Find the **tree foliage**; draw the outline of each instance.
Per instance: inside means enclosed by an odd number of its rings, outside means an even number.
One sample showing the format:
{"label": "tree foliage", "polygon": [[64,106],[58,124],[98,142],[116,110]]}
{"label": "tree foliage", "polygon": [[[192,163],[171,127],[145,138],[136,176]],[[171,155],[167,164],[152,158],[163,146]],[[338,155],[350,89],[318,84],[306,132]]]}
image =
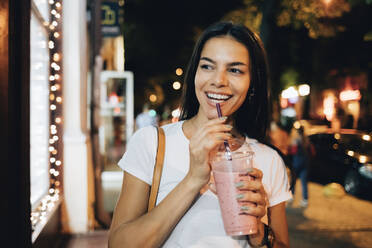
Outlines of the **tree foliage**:
{"label": "tree foliage", "polygon": [[277,24],[280,26],[291,26],[297,29],[304,27],[308,30],[308,34],[311,38],[326,37],[330,37],[334,36],[339,32],[345,31],[345,27],[337,22],[338,18],[342,17],[342,15],[350,11],[351,7],[347,1],[343,0],[283,0],[281,3],[281,9],[277,17]]}

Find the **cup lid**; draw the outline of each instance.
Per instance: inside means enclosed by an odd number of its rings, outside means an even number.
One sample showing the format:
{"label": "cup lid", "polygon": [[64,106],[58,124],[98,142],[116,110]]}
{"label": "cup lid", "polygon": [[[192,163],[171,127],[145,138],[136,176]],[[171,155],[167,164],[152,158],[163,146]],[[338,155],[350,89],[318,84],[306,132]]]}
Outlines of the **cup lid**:
{"label": "cup lid", "polygon": [[[235,138],[227,140],[229,147],[231,151],[231,155],[233,160],[237,158],[239,158],[243,156],[246,157],[251,157],[255,154],[254,153],[245,138]],[[227,158],[226,153],[226,149],[223,143],[219,145],[212,152],[211,156],[212,160],[212,162],[215,161],[226,160]]]}

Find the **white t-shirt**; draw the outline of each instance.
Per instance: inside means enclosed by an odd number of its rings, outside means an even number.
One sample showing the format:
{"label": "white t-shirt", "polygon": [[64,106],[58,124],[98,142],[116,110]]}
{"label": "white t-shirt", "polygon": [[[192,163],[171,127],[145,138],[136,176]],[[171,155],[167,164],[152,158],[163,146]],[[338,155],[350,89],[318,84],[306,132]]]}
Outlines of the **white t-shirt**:
{"label": "white t-shirt", "polygon": [[[183,247],[202,248],[250,247],[245,236],[237,236],[231,237],[226,235],[224,229],[218,200],[215,194],[208,190],[197,198],[194,203],[181,219],[172,232],[162,247],[171,248]],[[166,138],[166,145],[163,169],[157,201],[157,205],[168,195],[187,174],[189,167],[189,141],[185,136],[182,130],[183,121],[163,126]],[[253,139],[246,138],[255,154],[253,161],[255,167],[263,171],[263,177],[262,181],[269,201],[269,207],[273,206],[289,199],[292,197],[289,187],[285,166],[281,158],[277,152]],[[128,148],[123,157],[118,164],[122,169],[150,185],[151,186],[157,146],[157,135],[156,128],[152,127],[145,127],[137,131],[131,138]]]}

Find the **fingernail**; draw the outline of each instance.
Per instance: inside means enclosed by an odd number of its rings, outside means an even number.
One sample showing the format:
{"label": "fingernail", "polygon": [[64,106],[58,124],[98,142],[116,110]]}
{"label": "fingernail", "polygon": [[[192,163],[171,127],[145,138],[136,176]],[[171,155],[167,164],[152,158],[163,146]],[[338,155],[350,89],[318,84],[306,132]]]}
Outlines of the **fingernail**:
{"label": "fingernail", "polygon": [[230,129],[234,128],[233,127],[232,125],[226,124],[226,127]]}
{"label": "fingernail", "polygon": [[229,117],[226,116],[221,117],[219,118],[224,121],[225,120]]}
{"label": "fingernail", "polygon": [[249,168],[245,171],[248,173],[252,172],[253,170],[253,168]]}
{"label": "fingernail", "polygon": [[235,186],[238,188],[242,187],[244,184],[244,183],[240,181],[240,182],[235,183]]}
{"label": "fingernail", "polygon": [[242,194],[238,194],[237,196],[236,194],[236,199],[241,199],[245,196]]}
{"label": "fingernail", "polygon": [[245,206],[241,206],[240,210],[241,209],[243,211],[248,211],[249,209],[249,207]]}

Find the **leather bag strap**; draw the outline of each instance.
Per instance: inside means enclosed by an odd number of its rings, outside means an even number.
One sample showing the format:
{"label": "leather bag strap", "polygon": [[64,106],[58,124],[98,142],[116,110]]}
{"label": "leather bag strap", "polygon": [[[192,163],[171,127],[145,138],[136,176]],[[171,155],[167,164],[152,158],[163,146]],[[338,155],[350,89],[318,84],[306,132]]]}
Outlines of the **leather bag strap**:
{"label": "leather bag strap", "polygon": [[158,193],[159,186],[162,173],[164,159],[165,147],[165,136],[164,131],[161,127],[157,127],[158,139],[158,144],[157,149],[156,160],[154,169],[153,176],[152,184],[150,194],[148,205],[148,212],[152,210],[155,206]]}

